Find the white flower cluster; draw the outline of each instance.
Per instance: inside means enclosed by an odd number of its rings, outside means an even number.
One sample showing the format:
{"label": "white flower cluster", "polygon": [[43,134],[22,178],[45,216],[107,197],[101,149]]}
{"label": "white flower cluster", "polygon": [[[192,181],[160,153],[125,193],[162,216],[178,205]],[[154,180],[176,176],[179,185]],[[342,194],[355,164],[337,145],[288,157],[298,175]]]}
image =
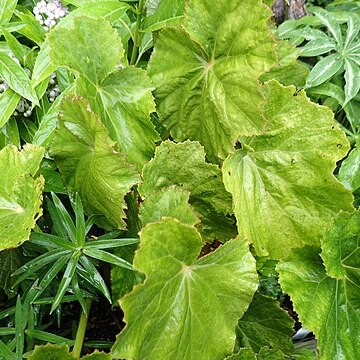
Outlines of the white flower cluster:
{"label": "white flower cluster", "polygon": [[49,86],[46,92],[47,95],[50,102],[54,102],[54,101],[56,98],[61,92],[60,88],[58,84],[56,84],[56,73],[53,73],[50,78],[49,82]]}
{"label": "white flower cluster", "polygon": [[55,26],[59,20],[61,18],[65,17],[68,13],[67,7],[62,4],[60,0],[40,0],[33,9],[33,12],[36,18],[46,31]]}
{"label": "white flower cluster", "polygon": [[16,116],[20,114],[21,114],[25,117],[30,117],[32,114],[31,105],[26,99],[22,98],[21,98],[15,111],[14,110],[14,115]]}

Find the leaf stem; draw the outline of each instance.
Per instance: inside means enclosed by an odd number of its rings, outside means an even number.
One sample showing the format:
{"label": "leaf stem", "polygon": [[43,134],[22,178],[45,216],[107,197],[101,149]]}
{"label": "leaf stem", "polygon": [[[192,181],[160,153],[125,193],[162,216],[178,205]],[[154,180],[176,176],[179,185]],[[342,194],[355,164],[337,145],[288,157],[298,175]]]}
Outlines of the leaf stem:
{"label": "leaf stem", "polygon": [[134,65],[136,63],[137,59],[138,52],[140,45],[140,33],[142,24],[142,18],[144,10],[145,4],[145,0],[139,0],[139,4],[138,6],[137,13],[136,26],[134,34],[134,45],[133,45],[131,57],[130,61],[130,65]]}
{"label": "leaf stem", "polygon": [[[78,327],[76,335],[75,342],[73,349],[72,354],[76,359],[80,359],[81,352],[83,345],[86,330],[88,319],[85,312],[82,309],[81,313]],[[89,314],[92,301],[89,297],[86,301],[87,313]]]}

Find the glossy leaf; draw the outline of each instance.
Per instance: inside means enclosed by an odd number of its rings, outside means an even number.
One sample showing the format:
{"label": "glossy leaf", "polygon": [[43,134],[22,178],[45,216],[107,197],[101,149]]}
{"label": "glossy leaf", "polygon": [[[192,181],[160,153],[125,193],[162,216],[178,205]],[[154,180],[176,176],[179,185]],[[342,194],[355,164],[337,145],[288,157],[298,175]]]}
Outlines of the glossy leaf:
{"label": "glossy leaf", "polygon": [[293,350],[293,345],[291,341],[291,337],[294,332],[293,328],[294,322],[286,312],[281,309],[277,300],[258,294],[256,294],[247,311],[239,321],[236,328],[237,338],[237,348],[246,347],[251,349],[257,353],[265,346],[270,346],[272,349],[279,350],[286,354],[291,354]]}
{"label": "glossy leaf", "polygon": [[0,97],[0,127],[4,126],[4,125],[9,119],[16,109],[16,108],[21,97],[20,95],[11,89],[7,89]]}
{"label": "glossy leaf", "polygon": [[43,178],[36,175],[38,169],[44,153],[44,149],[31,145],[26,145],[22,151],[14,147],[7,146],[0,151],[0,172],[1,176],[0,183],[0,250],[16,247],[29,238],[30,232],[35,225],[36,221],[42,213],[41,207],[42,201],[42,192],[44,184]]}
{"label": "glossy leaf", "polygon": [[[284,291],[290,295],[295,309],[303,326],[314,332],[318,342],[321,360],[346,359],[357,359],[360,355],[360,350],[358,344],[358,335],[360,331],[358,318],[360,309],[358,300],[359,288],[359,281],[353,270],[349,269],[349,273],[340,279],[331,278],[326,273],[322,260],[318,254],[320,249],[307,247],[302,249],[298,249],[284,261],[280,262],[277,268],[280,275],[280,282]],[[345,241],[338,246],[335,242],[339,240],[327,237],[327,241],[331,241],[331,248],[337,258],[340,249],[344,249]],[[356,249],[356,240],[352,245],[352,249]],[[339,268],[338,262],[333,264]],[[326,261],[331,260],[323,256]],[[354,259],[359,257],[356,253]]]}
{"label": "glossy leaf", "polygon": [[172,25],[170,26],[177,25],[181,22],[184,14],[184,0],[150,0],[146,2],[147,10],[147,15],[142,26],[142,31],[155,31],[167,26]]}
{"label": "glossy leaf", "polygon": [[200,221],[189,203],[190,192],[174,187],[170,187],[162,190],[151,192],[146,198],[140,209],[140,216],[142,223],[142,227],[149,223],[159,221],[164,217],[170,217],[178,220],[184,224],[195,225]]}
{"label": "glossy leaf", "polygon": [[345,101],[343,105],[344,106],[352,99],[357,95],[360,89],[360,67],[354,63],[354,62],[349,59],[345,59],[345,66],[344,64],[345,72]]}
{"label": "glossy leaf", "polygon": [[205,162],[205,153],[200,143],[187,141],[187,142],[176,144],[169,141],[164,141],[156,150],[155,158],[143,167],[143,176],[144,182],[139,188],[140,194],[146,197],[154,191],[165,189],[174,185],[180,187],[190,192],[190,203],[199,215],[202,223],[202,232],[206,239],[212,240],[216,237],[222,241],[226,241],[235,234],[231,221],[226,216],[232,213],[232,201],[231,196],[225,189],[222,180],[221,172],[217,166]]}
{"label": "glossy leaf", "polygon": [[83,251],[84,254],[90,257],[118,266],[131,270],[133,269],[132,265],[128,262],[121,258],[108,252],[96,249],[86,248]]}
{"label": "glossy leaf", "polygon": [[333,76],[342,68],[344,64],[344,60],[340,58],[339,54],[335,53],[321,59],[312,69],[307,80],[306,87],[308,88],[317,86],[323,83],[329,79]]}
{"label": "glossy leaf", "polygon": [[357,147],[350,152],[348,156],[341,164],[339,171],[338,178],[345,186],[353,191],[357,190],[360,186],[360,149]]}
{"label": "glossy leaf", "polygon": [[336,45],[336,44],[333,40],[329,39],[320,40],[316,39],[316,40],[309,41],[307,44],[300,49],[301,50],[300,55],[303,57],[311,57],[321,55],[329,52],[335,49]]}
{"label": "glossy leaf", "polygon": [[10,56],[5,53],[0,51],[0,75],[9,86],[15,92],[37,105],[40,105],[35,92],[31,87],[30,80],[25,72],[20,65],[15,62]]}
{"label": "glossy leaf", "polygon": [[230,241],[211,254],[196,260],[203,244],[200,236],[194,228],[171,219],[147,225],[140,234],[141,247],[135,255],[134,266],[146,275],[145,283],[137,287],[121,301],[121,306],[124,311],[127,325],[117,338],[116,342],[112,349],[115,358],[180,359],[222,359],[232,351],[234,345],[236,321],[245,311],[257,286],[257,278],[254,260],[245,241],[239,239]]}
{"label": "glossy leaf", "polygon": [[243,148],[227,158],[223,166],[225,188],[232,193],[239,234],[253,243],[257,254],[261,256],[269,255],[274,259],[279,259],[290,253],[292,248],[304,246],[306,244],[318,245],[324,229],[335,214],[342,210],[352,211],[352,195],[332,175],[337,161],[346,155],[349,147],[345,136],[337,126],[329,109],[311,103],[303,93],[294,94],[294,87],[284,87],[273,81],[267,84],[264,89],[267,100],[262,112],[268,121],[264,123],[263,134],[255,137],[241,139]]}
{"label": "glossy leaf", "polygon": [[0,24],[2,25],[6,25],[10,20],[12,16],[17,4],[17,0],[0,0]]}
{"label": "glossy leaf", "polygon": [[165,29],[159,35],[155,44],[155,49],[148,68],[149,73],[156,87],[156,100],[161,121],[176,141],[197,140],[204,145],[207,154],[212,159],[216,157],[225,158],[232,151],[239,135],[252,135],[258,133],[264,120],[258,113],[262,98],[257,78],[274,64],[274,43],[266,24],[271,14],[263,5],[260,0],[235,0],[231,2],[222,0],[215,3],[211,0],[192,0],[187,2],[186,13],[182,28]]}
{"label": "glossy leaf", "polygon": [[108,226],[124,228],[125,224],[124,220],[125,214],[123,209],[125,208],[124,196],[136,183],[140,182],[140,178],[131,165],[126,162],[125,156],[115,151],[113,144],[108,136],[108,132],[92,111],[85,100],[77,97],[68,98],[63,102],[61,116],[58,129],[54,137],[50,150],[63,176],[65,184],[72,190],[78,192],[82,200],[85,210],[89,214],[98,214],[106,216],[100,222]]}
{"label": "glossy leaf", "polygon": [[103,122],[109,130],[110,136],[113,140],[117,142],[117,146],[120,151],[127,154],[129,162],[136,164],[139,171],[142,167],[153,155],[155,147],[155,142],[161,140],[159,136],[150,120],[150,114],[155,111],[155,105],[151,91],[154,89],[144,70],[129,67],[113,73],[95,88],[87,86],[87,84],[79,83],[78,92],[89,99],[91,106],[99,115]]}

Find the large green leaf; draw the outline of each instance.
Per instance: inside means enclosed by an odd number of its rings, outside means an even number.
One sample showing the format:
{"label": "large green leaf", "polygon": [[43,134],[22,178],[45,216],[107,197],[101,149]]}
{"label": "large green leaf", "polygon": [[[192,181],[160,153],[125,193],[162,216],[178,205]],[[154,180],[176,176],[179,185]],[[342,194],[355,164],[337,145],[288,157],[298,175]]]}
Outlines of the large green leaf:
{"label": "large green leaf", "polygon": [[115,152],[113,143],[109,138],[107,129],[100,122],[97,115],[93,113],[85,100],[77,97],[71,97],[64,100],[62,104],[59,125],[50,148],[50,152],[57,164],[63,177],[65,183],[71,190],[79,192],[85,209],[88,214],[96,214],[105,215],[106,219],[101,224],[124,229],[125,223],[123,219],[125,215],[124,210],[125,206],[124,197],[126,193],[130,191],[131,187],[140,181],[140,176],[131,165],[126,162],[125,155]]}
{"label": "large green leaf", "polygon": [[17,0],[0,0],[0,24],[2,25],[6,25],[10,20],[12,16],[17,4]]}
{"label": "large green leaf", "polygon": [[349,146],[345,136],[337,126],[329,109],[311,103],[302,91],[297,94],[294,87],[284,87],[272,80],[264,88],[267,100],[262,110],[267,120],[263,126],[262,135],[241,139],[243,148],[227,158],[223,166],[225,188],[233,194],[235,214],[237,218],[239,233],[253,243],[258,256],[267,255],[275,259],[284,257],[295,247],[300,247],[306,244],[318,245],[324,230],[333,216],[341,210],[352,211],[352,194],[338,182],[332,174],[336,164],[347,153]]}
{"label": "large green leaf", "polygon": [[168,219],[147,225],[140,234],[140,248],[135,255],[134,266],[146,275],[145,283],[137,287],[120,302],[125,314],[126,327],[119,335],[113,348],[113,356],[117,358],[155,359],[174,360],[222,359],[233,350],[235,338],[235,327],[237,320],[245,311],[257,286],[257,278],[254,259],[249,251],[247,243],[240,239],[230,241],[212,253],[196,261],[203,244],[199,233],[191,226],[185,225],[173,219]]}
{"label": "large green leaf", "polygon": [[176,144],[169,141],[164,141],[156,150],[155,158],[143,167],[143,175],[144,183],[140,186],[139,191],[145,198],[154,191],[166,188],[173,185],[179,186],[190,192],[190,203],[199,214],[202,222],[202,232],[205,238],[209,240],[216,238],[222,241],[226,241],[235,235],[236,231],[234,228],[232,220],[228,217],[232,212],[232,202],[231,195],[225,190],[220,169],[215,165],[206,163],[204,150],[198,142],[187,142]]}
{"label": "large green leaf", "polygon": [[10,117],[14,112],[15,111],[21,97],[20,95],[11,89],[7,89],[0,97],[0,128],[8,121]]}
{"label": "large green leaf", "polygon": [[45,150],[33,145],[26,145],[22,151],[12,146],[7,146],[0,151],[0,172],[1,176],[0,181],[0,250],[17,247],[26,240],[28,240],[31,230],[35,225],[36,220],[41,216],[42,193],[44,184],[43,176],[35,176],[38,170]]}
{"label": "large green leaf", "polygon": [[[49,37],[51,50],[50,55],[53,63],[59,66],[66,66],[77,73],[77,93],[87,98],[93,110],[99,115],[101,120],[108,128],[111,138],[117,142],[117,149],[127,154],[129,161],[137,165],[139,171],[153,154],[156,141],[161,140],[150,120],[150,113],[155,112],[155,104],[151,92],[154,89],[144,70],[131,67],[120,70],[115,70],[124,53],[119,36],[106,20],[84,17],[74,17],[71,22],[67,24],[66,28],[61,27],[52,31]],[[87,44],[96,44],[93,48]],[[73,52],[67,51],[70,46]]]}
{"label": "large green leaf", "polygon": [[256,294],[248,309],[244,315],[240,320],[236,328],[237,338],[237,345],[239,348],[244,347],[250,348],[257,353],[265,346],[269,346],[273,349],[280,350],[284,353],[291,354],[293,350],[293,345],[291,341],[291,337],[294,332],[293,328],[294,322],[286,312],[280,308],[277,300],[258,294]]}
{"label": "large green leaf", "polygon": [[[123,47],[120,38],[117,33],[106,20],[99,18],[73,17],[71,25],[66,28],[59,27],[50,32],[48,37],[50,44],[50,57],[53,64],[57,66],[65,66],[75,71],[94,85],[98,84],[103,79],[112,71],[119,62],[124,53]],[[73,51],[68,51],[70,47]]]}
{"label": "large green leaf", "polygon": [[262,96],[257,80],[259,75],[270,68],[274,61],[274,41],[266,25],[271,13],[259,0],[235,0],[230,2],[226,0],[191,0],[187,2],[186,16],[182,28],[164,29],[156,39],[155,50],[149,65],[149,73],[156,87],[156,97],[160,118],[175,140],[180,141],[188,139],[200,141],[211,158],[216,157],[225,158],[233,149],[239,135],[250,135],[259,133],[264,120],[259,112]]}
{"label": "large green leaf", "polygon": [[[339,256],[340,251],[353,249],[354,255],[349,258],[357,261],[354,268],[343,266],[345,274],[337,279],[329,277],[326,272],[321,258],[318,254],[320,249],[309,247],[295,250],[291,256],[285,260],[280,262],[277,268],[280,274],[280,282],[284,291],[290,295],[295,309],[303,326],[314,332],[318,340],[321,360],[346,359],[360,359],[359,336],[360,330],[359,315],[360,311],[359,298],[359,257],[357,249],[357,241],[359,234],[358,232],[355,237],[352,233],[351,245],[348,241],[350,237],[341,235],[340,239],[344,240],[339,243],[339,237],[334,238],[331,234],[326,238],[326,242],[330,241],[334,256],[328,257],[323,253],[323,259],[339,269],[342,265],[337,262],[345,259],[346,255]],[[345,216],[342,215],[335,226],[341,228]],[[358,213],[356,221],[359,222]],[[348,250],[343,254],[349,254]],[[338,257],[337,261],[333,260]]]}

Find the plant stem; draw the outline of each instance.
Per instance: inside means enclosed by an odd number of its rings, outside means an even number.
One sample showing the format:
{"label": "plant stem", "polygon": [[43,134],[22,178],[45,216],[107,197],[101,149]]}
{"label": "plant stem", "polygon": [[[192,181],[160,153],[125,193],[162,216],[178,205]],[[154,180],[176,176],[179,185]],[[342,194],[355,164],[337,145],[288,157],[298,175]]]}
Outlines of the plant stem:
{"label": "plant stem", "polygon": [[[76,359],[80,359],[81,352],[83,345],[86,330],[88,319],[84,311],[82,310],[76,335],[75,342],[73,349],[72,354]],[[90,298],[86,300],[87,313],[89,314],[92,300]]]}
{"label": "plant stem", "polygon": [[144,10],[145,4],[145,0],[139,0],[139,4],[137,9],[137,13],[136,26],[134,34],[134,43],[131,56],[130,65],[134,65],[135,64],[137,60],[138,50],[140,46],[140,35],[142,18]]}

